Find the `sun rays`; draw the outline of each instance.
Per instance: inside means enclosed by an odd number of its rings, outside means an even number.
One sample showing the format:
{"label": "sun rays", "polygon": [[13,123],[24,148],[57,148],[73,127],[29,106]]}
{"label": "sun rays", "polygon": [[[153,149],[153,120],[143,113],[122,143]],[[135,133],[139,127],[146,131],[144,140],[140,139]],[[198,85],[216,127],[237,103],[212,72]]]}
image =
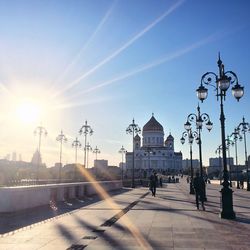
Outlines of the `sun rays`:
{"label": "sun rays", "polygon": [[166,55],[147,64],[137,67],[137,68],[125,73],[115,77],[112,79],[99,83],[95,84],[94,86],[82,91],[78,92],[75,94],[70,96],[69,98],[75,98],[83,94],[84,94],[97,90],[101,88],[115,83],[116,82],[121,81],[125,79],[150,69],[154,67],[156,67],[167,62],[178,58],[200,47],[217,39],[218,39],[218,37],[217,33],[215,33],[201,40],[181,49],[174,52]]}
{"label": "sun rays", "polygon": [[129,40],[123,44],[120,48],[117,49],[112,53],[100,62],[96,64],[96,65],[86,72],[84,73],[76,79],[72,81],[59,91],[54,94],[54,98],[55,97],[62,94],[66,91],[72,88],[76,85],[81,81],[98,70],[100,68],[122,53],[125,50],[139,39],[153,28],[160,22],[162,21],[184,3],[185,0],[180,0],[176,2],[161,15],[139,32]]}
{"label": "sun rays", "polygon": [[[83,55],[85,51],[97,35],[99,31],[100,31],[107,21],[112,13],[114,8],[117,1],[118,0],[114,0],[113,2],[101,20],[96,28],[83,46],[78,53],[73,59],[67,66],[65,70],[61,73],[58,79],[56,80],[51,88],[52,90],[57,88],[59,86],[57,86],[64,78],[70,71],[73,67],[79,60]],[[58,94],[56,94],[52,96],[56,96]]]}

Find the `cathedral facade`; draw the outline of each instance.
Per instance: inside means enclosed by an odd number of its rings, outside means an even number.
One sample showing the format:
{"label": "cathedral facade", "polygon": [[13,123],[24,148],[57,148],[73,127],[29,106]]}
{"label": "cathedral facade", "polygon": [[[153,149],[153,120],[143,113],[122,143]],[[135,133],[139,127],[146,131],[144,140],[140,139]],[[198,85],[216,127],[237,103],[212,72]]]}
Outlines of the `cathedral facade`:
{"label": "cathedral facade", "polygon": [[[170,133],[164,142],[164,130],[162,125],[155,119],[153,114],[151,118],[144,126],[142,132],[142,138],[137,134],[134,138],[134,171],[135,177],[147,177],[154,171],[160,173],[169,174],[173,174],[180,173],[182,169],[182,152],[175,152],[174,147],[174,138]],[[125,172],[128,177],[131,176],[133,167],[133,152],[127,152],[126,155],[126,172]]]}

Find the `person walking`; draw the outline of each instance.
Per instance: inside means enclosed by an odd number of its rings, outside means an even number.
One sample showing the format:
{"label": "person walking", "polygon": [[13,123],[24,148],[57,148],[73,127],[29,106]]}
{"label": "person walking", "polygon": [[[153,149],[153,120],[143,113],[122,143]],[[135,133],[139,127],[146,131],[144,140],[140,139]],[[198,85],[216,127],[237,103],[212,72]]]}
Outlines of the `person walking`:
{"label": "person walking", "polygon": [[199,208],[199,200],[201,203],[202,209],[205,210],[204,202],[205,200],[205,192],[204,194],[205,187],[205,183],[202,177],[199,176],[199,171],[198,173],[197,171],[196,176],[193,181],[193,186],[195,191],[196,201],[196,205],[198,210]]}
{"label": "person walking", "polygon": [[161,189],[163,186],[162,177],[159,178],[159,182]]}
{"label": "person walking", "polygon": [[158,182],[158,178],[156,174],[156,172],[153,172],[155,173],[151,175],[150,178],[150,189],[152,193],[152,197],[153,195],[155,198],[156,193],[156,189]]}

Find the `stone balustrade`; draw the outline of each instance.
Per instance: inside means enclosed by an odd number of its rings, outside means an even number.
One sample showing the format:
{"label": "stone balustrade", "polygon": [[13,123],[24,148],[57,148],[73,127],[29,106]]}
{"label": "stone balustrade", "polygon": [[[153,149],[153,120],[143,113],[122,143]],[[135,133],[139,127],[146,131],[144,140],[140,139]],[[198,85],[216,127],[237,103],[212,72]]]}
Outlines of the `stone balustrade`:
{"label": "stone balustrade", "polygon": [[99,185],[106,191],[118,190],[118,189],[122,188],[122,181],[103,181],[99,182],[88,182],[68,183],[52,184],[40,185],[12,187],[0,187],[0,213],[15,212],[21,210],[32,208],[40,206],[48,205],[52,202],[56,202],[65,201],[76,198],[85,198],[83,197],[94,195],[98,193],[96,186]]}

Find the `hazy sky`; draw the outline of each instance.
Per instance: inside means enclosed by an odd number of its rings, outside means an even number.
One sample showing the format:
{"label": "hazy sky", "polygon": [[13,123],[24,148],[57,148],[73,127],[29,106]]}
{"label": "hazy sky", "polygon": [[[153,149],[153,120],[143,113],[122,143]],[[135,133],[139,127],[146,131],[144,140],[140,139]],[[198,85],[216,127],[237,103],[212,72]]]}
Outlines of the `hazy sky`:
{"label": "hazy sky", "polygon": [[[74,163],[74,151],[71,145],[77,135],[83,144],[83,137],[77,133],[87,119],[95,133],[87,139],[94,149],[96,145],[101,151],[98,159],[108,159],[110,164],[117,164],[122,159],[118,152],[122,145],[128,150],[132,150],[132,136],[126,134],[126,129],[133,119],[142,128],[154,112],[156,119],[163,125],[166,137],[171,132],[175,139],[175,151],[183,151],[183,158],[189,157],[189,148],[187,144],[181,145],[179,140],[184,129],[183,125],[188,114],[196,111],[198,101],[195,90],[199,86],[201,77],[207,71],[218,72],[217,63],[219,50],[226,70],[232,70],[238,75],[240,83],[245,87],[245,94],[240,102],[235,101],[228,89],[225,105],[226,125],[226,134],[231,133],[241,120],[243,115],[250,122],[249,106],[250,102],[249,88],[250,78],[249,72],[250,66],[250,18],[249,14],[250,4],[248,0],[229,1],[225,0],[212,0],[208,1],[194,0],[179,1],[169,0],[76,0],[4,1],[0,1],[0,159],[15,151],[22,156],[23,160],[29,161],[38,144],[38,137],[33,135],[34,130],[40,123],[48,130],[48,137],[42,138],[41,151],[43,160],[49,167],[59,160],[59,144],[55,139],[62,129],[68,138],[68,143],[63,146],[63,163]],[[204,127],[203,134],[203,158],[206,165],[209,157],[215,157],[215,150],[220,143],[219,102],[217,102],[214,90],[210,87],[208,99],[201,105],[201,111],[209,114],[215,127],[209,134]],[[240,163],[244,162],[243,142],[238,146]],[[194,144],[194,158],[198,158],[198,146]],[[93,165],[94,154],[90,152],[90,165]],[[83,150],[79,154],[79,161],[83,163]],[[230,154],[234,157],[234,148]],[[248,146],[250,152],[250,136]]]}

